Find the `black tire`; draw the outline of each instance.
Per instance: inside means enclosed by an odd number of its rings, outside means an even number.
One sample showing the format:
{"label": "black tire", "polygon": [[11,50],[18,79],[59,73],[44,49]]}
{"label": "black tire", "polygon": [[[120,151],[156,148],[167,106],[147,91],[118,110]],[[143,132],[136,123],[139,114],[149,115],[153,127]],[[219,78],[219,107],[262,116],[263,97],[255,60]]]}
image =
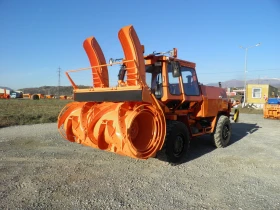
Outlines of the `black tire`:
{"label": "black tire", "polygon": [[218,120],[214,134],[214,142],[217,148],[223,148],[227,146],[229,144],[231,136],[231,126],[229,118],[227,116],[221,115]]}
{"label": "black tire", "polygon": [[39,96],[37,94],[33,94],[35,95],[32,95],[31,99],[34,100],[39,100]]}
{"label": "black tire", "polygon": [[183,157],[186,157],[189,148],[190,142],[189,132],[185,124],[179,121],[167,121],[167,126],[165,142],[165,151],[168,162],[177,163],[181,161],[182,161]]}

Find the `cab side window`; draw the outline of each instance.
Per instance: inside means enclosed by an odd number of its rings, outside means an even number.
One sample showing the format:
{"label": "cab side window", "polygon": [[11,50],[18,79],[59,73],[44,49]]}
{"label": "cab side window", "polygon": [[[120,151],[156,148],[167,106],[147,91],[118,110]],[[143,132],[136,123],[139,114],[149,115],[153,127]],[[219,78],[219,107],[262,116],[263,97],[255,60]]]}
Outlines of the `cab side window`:
{"label": "cab side window", "polygon": [[151,90],[154,95],[155,93],[156,98],[160,99],[162,96],[162,66],[160,65],[157,66],[153,65],[146,65],[146,82],[148,86]]}
{"label": "cab side window", "polygon": [[196,96],[200,95],[198,83],[195,79],[194,81],[195,75],[195,70],[187,67],[181,67],[181,71],[183,83],[184,91],[186,95],[195,96]]}
{"label": "cab side window", "polygon": [[177,77],[173,77],[171,65],[169,62],[168,67],[168,85],[170,94],[175,95],[180,95],[181,93],[179,85],[179,78]]}

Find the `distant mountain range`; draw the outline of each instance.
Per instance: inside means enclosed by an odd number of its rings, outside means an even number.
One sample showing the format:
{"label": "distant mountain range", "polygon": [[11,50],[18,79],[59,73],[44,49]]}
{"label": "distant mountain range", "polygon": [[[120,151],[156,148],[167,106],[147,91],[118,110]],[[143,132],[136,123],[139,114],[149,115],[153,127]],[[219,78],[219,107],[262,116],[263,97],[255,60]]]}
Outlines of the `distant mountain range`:
{"label": "distant mountain range", "polygon": [[12,89],[8,87],[4,87],[0,86],[0,89],[4,89],[12,91]]}
{"label": "distant mountain range", "polygon": [[[280,79],[255,79],[251,80],[247,80],[246,83],[247,84],[268,84],[275,87],[280,88]],[[244,81],[240,80],[227,80],[229,81],[221,82],[223,88],[224,87],[244,87]],[[216,83],[211,83],[205,85],[214,86],[218,86],[218,82]]]}

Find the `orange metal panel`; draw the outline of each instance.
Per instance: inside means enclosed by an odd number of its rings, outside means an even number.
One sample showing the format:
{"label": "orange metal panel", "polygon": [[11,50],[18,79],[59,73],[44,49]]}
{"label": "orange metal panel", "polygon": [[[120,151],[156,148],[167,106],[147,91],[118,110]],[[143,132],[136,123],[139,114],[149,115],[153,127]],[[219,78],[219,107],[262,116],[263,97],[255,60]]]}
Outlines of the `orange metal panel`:
{"label": "orange metal panel", "polygon": [[67,96],[66,95],[63,95],[59,96],[59,99],[63,99],[63,100],[67,99]]}
{"label": "orange metal panel", "polygon": [[125,65],[127,65],[127,85],[130,86],[134,86],[138,85],[139,78],[141,82],[146,84],[145,73],[145,65],[144,61],[143,50],[138,37],[132,25],[124,27],[119,31],[118,36],[120,41],[125,55],[125,60],[135,60],[136,64],[136,66],[134,62],[129,62]]}
{"label": "orange metal panel", "polygon": [[41,100],[42,99],[46,97],[45,96],[44,94],[37,94]]}
{"label": "orange metal panel", "polygon": [[53,95],[45,95],[45,98],[50,99],[51,99],[55,96]]}
{"label": "orange metal panel", "polygon": [[[106,64],[106,60],[102,51],[97,41],[94,37],[90,37],[85,40],[83,44],[85,50],[89,59],[91,66],[96,66]],[[109,82],[108,71],[107,66],[104,66],[100,67],[94,67],[92,68],[92,72],[93,86],[96,87],[109,87]]]}
{"label": "orange metal panel", "polygon": [[265,104],[263,110],[264,118],[279,119],[280,119],[280,105],[276,104]]}
{"label": "orange metal panel", "polygon": [[32,94],[28,94],[30,93],[26,94],[23,94],[23,98],[31,98],[32,96]]}

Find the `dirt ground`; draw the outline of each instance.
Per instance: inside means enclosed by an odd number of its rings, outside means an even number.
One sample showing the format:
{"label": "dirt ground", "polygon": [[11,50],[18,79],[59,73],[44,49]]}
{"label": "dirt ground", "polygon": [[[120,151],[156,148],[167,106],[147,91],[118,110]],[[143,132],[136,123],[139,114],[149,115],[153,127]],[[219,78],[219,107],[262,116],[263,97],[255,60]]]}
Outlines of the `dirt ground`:
{"label": "dirt ground", "polygon": [[55,124],[45,124],[9,127],[0,129],[0,209],[155,209],[271,209],[280,209],[280,120],[263,119],[262,115],[248,114],[240,114],[240,122],[232,124],[233,132],[231,143],[227,148],[217,149],[211,144],[209,136],[194,140],[191,145],[189,157],[182,164],[174,166],[164,161],[162,157],[145,160],[137,160],[107,152],[101,151],[63,140],[59,135]]}

